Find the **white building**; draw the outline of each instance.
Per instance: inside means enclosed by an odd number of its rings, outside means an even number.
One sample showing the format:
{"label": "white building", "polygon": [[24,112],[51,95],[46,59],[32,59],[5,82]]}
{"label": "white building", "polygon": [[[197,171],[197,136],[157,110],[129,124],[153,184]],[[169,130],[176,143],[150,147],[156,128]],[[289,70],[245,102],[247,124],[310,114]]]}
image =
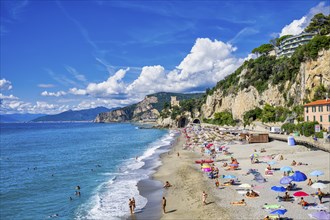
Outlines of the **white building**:
{"label": "white building", "polygon": [[305,32],[301,33],[301,34],[286,38],[286,39],[282,41],[278,47],[276,49],[276,55],[277,57],[284,56],[291,57],[295,50],[300,46],[307,43],[314,37],[315,33],[303,33]]}

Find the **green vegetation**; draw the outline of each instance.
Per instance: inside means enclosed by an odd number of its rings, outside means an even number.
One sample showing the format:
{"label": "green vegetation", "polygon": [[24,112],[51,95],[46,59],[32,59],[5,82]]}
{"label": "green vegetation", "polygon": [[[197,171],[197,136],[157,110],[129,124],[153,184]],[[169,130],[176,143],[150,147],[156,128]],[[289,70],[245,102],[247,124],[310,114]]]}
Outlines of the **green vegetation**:
{"label": "green vegetation", "polygon": [[234,120],[231,112],[227,111],[222,111],[224,112],[218,112],[214,114],[214,119],[204,119],[203,122],[209,123],[211,124],[222,125],[227,125],[234,126],[236,124],[235,120]]}
{"label": "green vegetation", "polygon": [[315,133],[315,125],[319,123],[317,122],[304,122],[296,125],[291,123],[286,123],[282,125],[281,129],[286,132],[288,133],[299,132],[299,134],[300,134],[307,137],[311,136],[315,134],[316,136],[316,137],[323,138],[323,133],[321,132],[317,132]]}
{"label": "green vegetation", "polygon": [[157,97],[158,101],[157,103],[152,103],[151,105],[160,112],[164,109],[164,104],[167,103],[169,104],[171,100],[171,96],[176,96],[177,100],[181,101],[180,102],[180,104],[182,100],[193,99],[198,99],[203,97],[204,95],[204,93],[194,93],[188,94],[176,93],[160,92],[158,93],[147,95],[147,97],[151,97],[152,96]]}
{"label": "green vegetation", "polygon": [[325,99],[326,97],[326,93],[330,94],[330,88],[326,89],[323,84],[318,86],[315,89],[314,98],[313,96],[313,101],[319,100],[321,99]]}
{"label": "green vegetation", "polygon": [[324,14],[320,13],[318,14],[317,14],[312,18],[310,23],[308,27],[304,30],[307,32],[316,32],[320,35],[326,35],[330,33],[330,15],[326,16]]}
{"label": "green vegetation", "polygon": [[261,54],[262,55],[268,55],[270,51],[272,51],[274,48],[275,47],[271,44],[264,44],[260,46],[261,47],[255,48],[252,50],[252,53],[258,54],[257,55]]}
{"label": "green vegetation", "polygon": [[262,113],[262,109],[258,108],[260,107],[255,107],[257,108],[248,111],[244,113],[243,118],[244,127],[251,124],[252,121],[256,120],[261,118]]}
{"label": "green vegetation", "polygon": [[281,37],[276,39],[276,46],[279,46],[283,40],[284,40],[292,36],[293,35],[285,35]]}

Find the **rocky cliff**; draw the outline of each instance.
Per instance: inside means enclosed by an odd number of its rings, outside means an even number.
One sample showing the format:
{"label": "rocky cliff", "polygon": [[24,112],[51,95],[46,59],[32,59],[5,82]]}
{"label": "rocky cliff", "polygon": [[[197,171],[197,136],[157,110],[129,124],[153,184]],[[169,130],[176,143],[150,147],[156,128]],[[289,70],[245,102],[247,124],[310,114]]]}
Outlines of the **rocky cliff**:
{"label": "rocky cliff", "polygon": [[[284,86],[269,84],[267,89],[260,94],[255,87],[250,86],[234,93],[224,94],[222,90],[220,89],[215,90],[212,95],[208,95],[205,103],[202,107],[202,117],[207,118],[212,118],[216,112],[220,112],[228,110],[232,113],[234,118],[238,119],[242,119],[244,112],[255,108],[256,107],[261,107],[266,103],[278,106],[287,106],[290,98],[293,105],[302,104],[304,99],[310,99],[314,96],[315,88],[321,85],[328,89],[330,88],[330,50],[324,50],[320,51],[316,60],[311,60],[301,63],[299,71],[295,79],[285,82]],[[241,83],[245,74],[249,74],[248,69],[244,68],[239,75],[239,83]]]}
{"label": "rocky cliff", "polygon": [[[159,92],[159,93],[148,95],[140,102],[132,105],[126,106],[126,107],[109,112],[99,114],[94,121],[99,123],[106,122],[123,122],[127,121],[146,122],[156,122],[160,115],[160,111],[162,110],[165,103],[170,103],[171,96],[175,96],[178,100],[182,100],[200,97],[203,95],[199,93],[191,94],[169,93],[163,92]],[[162,126],[165,127],[167,126]]]}

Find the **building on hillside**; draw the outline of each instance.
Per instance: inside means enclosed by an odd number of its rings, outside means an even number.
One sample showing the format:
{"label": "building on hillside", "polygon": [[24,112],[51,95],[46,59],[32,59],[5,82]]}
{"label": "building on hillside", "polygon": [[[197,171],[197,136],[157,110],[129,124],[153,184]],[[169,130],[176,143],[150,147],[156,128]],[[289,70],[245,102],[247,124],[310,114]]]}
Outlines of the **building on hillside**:
{"label": "building on hillside", "polygon": [[303,33],[284,39],[276,49],[276,55],[277,57],[284,56],[291,57],[295,50],[300,46],[307,43],[314,37],[315,33],[304,33],[303,31]]}
{"label": "building on hillside", "polygon": [[178,97],[174,96],[171,96],[171,107],[178,106],[180,106],[179,102],[176,98]]}
{"label": "building on hillside", "polygon": [[330,131],[330,99],[326,98],[328,99],[322,100],[318,100],[304,105],[304,118],[306,122],[311,121],[317,121],[321,125],[321,129],[326,129],[324,130]]}

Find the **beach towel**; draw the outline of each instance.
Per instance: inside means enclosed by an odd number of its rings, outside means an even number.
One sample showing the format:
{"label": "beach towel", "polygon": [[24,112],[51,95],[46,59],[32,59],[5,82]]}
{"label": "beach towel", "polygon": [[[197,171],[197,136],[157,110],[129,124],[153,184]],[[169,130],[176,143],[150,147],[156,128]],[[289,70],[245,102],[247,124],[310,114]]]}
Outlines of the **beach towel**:
{"label": "beach towel", "polygon": [[265,206],[264,204],[263,209],[277,209],[282,208],[282,206],[277,204],[268,204],[266,205]]}

